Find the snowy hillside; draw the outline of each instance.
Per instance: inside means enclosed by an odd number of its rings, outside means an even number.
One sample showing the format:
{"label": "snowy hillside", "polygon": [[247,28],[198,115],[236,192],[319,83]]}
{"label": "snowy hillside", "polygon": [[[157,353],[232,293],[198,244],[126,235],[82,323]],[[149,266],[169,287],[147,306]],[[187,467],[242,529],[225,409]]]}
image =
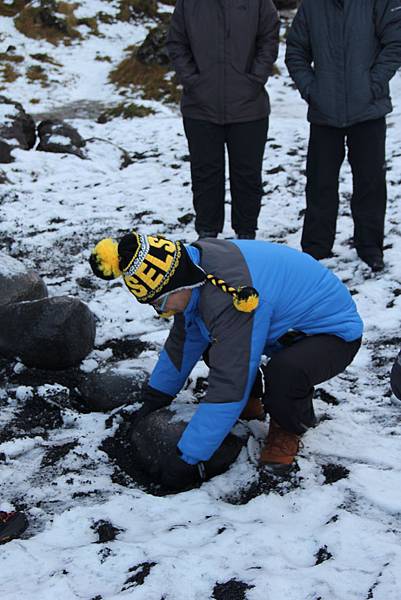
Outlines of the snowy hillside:
{"label": "snowy hillside", "polygon": [[[251,421],[252,437],[228,472],[192,491],[161,498],[123,474],[104,451],[123,418],[118,414],[79,411],[67,385],[51,374],[39,384],[36,375],[19,364],[0,359],[0,510],[24,509],[31,523],[23,538],[0,547],[0,599],[5,600],[326,600],[399,600],[401,596],[401,406],[389,392],[389,370],[401,344],[401,150],[401,74],[397,74],[392,83],[394,111],[388,120],[388,173],[389,195],[384,273],[374,277],[351,248],[352,223],[349,204],[351,177],[348,165],[342,170],[342,200],[334,258],[324,261],[349,287],[365,322],[365,342],[351,368],[316,391],[315,408],[321,423],[304,436],[298,472],[282,483],[257,470],[258,445],[267,431],[266,425]],[[151,371],[169,328],[149,307],[136,304],[118,282],[107,285],[91,277],[87,259],[94,242],[106,235],[116,236],[134,227],[145,233],[160,233],[189,242],[195,240],[187,147],[178,106],[142,97],[141,92],[116,87],[107,77],[127,55],[127,48],[144,40],[153,20],[116,20],[118,1],[81,0],[74,17],[86,20],[101,12],[111,17],[98,19],[96,36],[83,24],[77,24],[81,37],[73,38],[68,46],[23,36],[10,16],[0,16],[0,52],[14,45],[14,54],[25,58],[12,62],[15,79],[0,74],[0,93],[19,103],[39,121],[44,116],[63,118],[85,138],[98,138],[86,160],[72,155],[14,149],[15,162],[0,165],[0,248],[43,275],[51,295],[71,294],[88,303],[98,319],[96,348],[81,366],[84,373],[111,366],[125,374],[139,367]],[[268,83],[272,112],[264,168],[264,198],[257,237],[299,247],[304,205],[304,174],[308,129],[305,105],[291,85],[284,65],[282,45],[278,66],[280,72]],[[156,113],[142,118],[96,121],[101,112],[123,101],[153,109]],[[186,389],[174,404],[188,414],[207,371],[203,364],[197,366]],[[131,157],[122,169],[123,149]],[[223,237],[234,236],[228,222]],[[158,5],[163,12],[171,12],[171,5]]]}

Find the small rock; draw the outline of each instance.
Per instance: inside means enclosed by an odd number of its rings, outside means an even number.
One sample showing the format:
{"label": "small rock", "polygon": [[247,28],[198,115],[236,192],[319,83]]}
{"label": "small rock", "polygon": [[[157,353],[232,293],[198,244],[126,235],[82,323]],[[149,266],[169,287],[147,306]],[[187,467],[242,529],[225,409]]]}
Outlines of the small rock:
{"label": "small rock", "polygon": [[12,257],[0,251],[0,307],[7,304],[18,302],[37,300],[47,297],[48,293],[45,283],[36,272],[27,269],[23,263]]}
{"label": "small rock", "polygon": [[241,581],[234,579],[232,579],[224,583],[217,583],[214,588],[212,598],[216,600],[246,600],[246,591],[247,591],[255,587],[255,586],[247,584]]}
{"label": "small rock", "polygon": [[34,145],[36,141],[36,133],[34,119],[26,113],[22,105],[3,96],[0,96],[0,162],[8,163],[14,161],[10,153],[13,148],[21,148],[27,150],[31,149]]}
{"label": "small rock", "polygon": [[146,38],[143,43],[139,48],[137,52],[137,59],[142,63],[146,65],[159,65],[164,66],[169,64],[170,62],[169,56],[166,49],[167,36],[169,27],[169,23],[163,23],[158,26],[150,30]]}
{"label": "small rock", "polygon": [[92,528],[96,533],[98,535],[98,539],[96,543],[107,543],[115,540],[116,537],[122,530],[113,526],[110,522],[102,520],[95,522]]}
{"label": "small rock", "polygon": [[93,348],[96,328],[94,316],[85,303],[75,298],[64,296],[10,304],[0,307],[0,318],[2,325],[0,332],[0,353],[9,358],[19,358],[22,363],[29,367],[35,367],[41,369],[65,369],[79,364]]}
{"label": "small rock", "polygon": [[41,122],[38,127],[38,132],[40,140],[39,144],[36,149],[39,151],[73,154],[81,158],[85,158],[83,151],[85,145],[85,141],[75,128],[59,120],[47,120]]}

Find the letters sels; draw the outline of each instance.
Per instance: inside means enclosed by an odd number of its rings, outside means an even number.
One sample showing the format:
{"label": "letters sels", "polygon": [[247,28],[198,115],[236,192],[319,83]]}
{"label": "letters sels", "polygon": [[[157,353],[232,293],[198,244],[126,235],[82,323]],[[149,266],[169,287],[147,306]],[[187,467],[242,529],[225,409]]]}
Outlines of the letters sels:
{"label": "letters sels", "polygon": [[138,298],[143,298],[149,293],[149,289],[153,291],[158,288],[165,277],[172,267],[176,250],[175,244],[168,240],[150,236],[148,238],[150,247],[158,250],[158,258],[150,252],[146,255],[142,263],[133,276],[125,277],[125,281],[127,285]]}

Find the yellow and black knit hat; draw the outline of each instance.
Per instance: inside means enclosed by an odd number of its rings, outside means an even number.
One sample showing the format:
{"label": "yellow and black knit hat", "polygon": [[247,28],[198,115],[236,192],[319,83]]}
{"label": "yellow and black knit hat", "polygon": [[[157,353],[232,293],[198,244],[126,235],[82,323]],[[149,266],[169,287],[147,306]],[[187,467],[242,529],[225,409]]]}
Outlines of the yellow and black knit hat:
{"label": "yellow and black knit hat", "polygon": [[122,276],[128,289],[140,303],[149,303],[171,292],[196,287],[208,282],[227,293],[233,297],[233,304],[237,310],[244,312],[251,312],[258,307],[258,293],[254,288],[246,286],[238,288],[231,287],[222,279],[206,273],[191,260],[183,244],[179,241],[175,242],[160,236],[146,236],[133,231],[121,239],[118,243],[110,238],[101,240],[95,247],[91,253],[90,262],[94,275],[107,280]]}

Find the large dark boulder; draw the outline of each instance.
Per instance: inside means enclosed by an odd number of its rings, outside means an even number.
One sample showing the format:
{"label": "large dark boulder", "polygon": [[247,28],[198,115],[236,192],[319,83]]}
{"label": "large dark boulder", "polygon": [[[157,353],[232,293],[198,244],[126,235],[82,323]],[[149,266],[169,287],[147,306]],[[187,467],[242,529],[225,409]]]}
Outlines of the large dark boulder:
{"label": "large dark boulder", "polygon": [[34,146],[36,139],[35,123],[32,117],[26,113],[21,104],[13,101],[3,96],[0,96],[0,162],[6,163],[12,161],[11,150],[15,148],[30,149]]}
{"label": "large dark boulder", "polygon": [[[152,413],[140,421],[131,431],[131,439],[133,455],[139,467],[156,481],[160,480],[160,467],[166,455],[176,452],[177,444],[188,423],[179,419],[173,411],[168,408],[164,408]],[[224,473],[236,459],[243,445],[243,440],[230,433],[219,448],[206,464],[207,477],[211,477]]]}
{"label": "large dark boulder", "polygon": [[59,120],[45,120],[38,125],[38,133],[40,141],[36,149],[40,151],[72,154],[84,159],[83,149],[85,146],[85,141],[80,135],[78,131],[73,127]]}
{"label": "large dark boulder", "polygon": [[109,411],[126,404],[131,404],[136,402],[140,399],[143,385],[148,376],[145,371],[138,369],[128,374],[124,374],[109,370],[102,372],[94,372],[83,375],[77,386],[86,407],[93,411]]}
{"label": "large dark boulder", "polygon": [[161,23],[160,25],[150,30],[142,45],[138,48],[137,55],[137,59],[142,63],[146,65],[159,65],[164,66],[169,64],[170,60],[166,48],[167,35],[169,24],[167,23]]}
{"label": "large dark boulder", "polygon": [[0,308],[0,354],[9,358],[18,358],[27,366],[42,369],[65,369],[79,364],[93,348],[96,328],[94,316],[86,304],[75,298],[66,296],[62,296],[34,301],[9,304]]}
{"label": "large dark boulder", "polygon": [[23,263],[12,257],[0,251],[0,306],[12,303],[46,298],[48,294],[45,283],[37,273],[26,268]]}

